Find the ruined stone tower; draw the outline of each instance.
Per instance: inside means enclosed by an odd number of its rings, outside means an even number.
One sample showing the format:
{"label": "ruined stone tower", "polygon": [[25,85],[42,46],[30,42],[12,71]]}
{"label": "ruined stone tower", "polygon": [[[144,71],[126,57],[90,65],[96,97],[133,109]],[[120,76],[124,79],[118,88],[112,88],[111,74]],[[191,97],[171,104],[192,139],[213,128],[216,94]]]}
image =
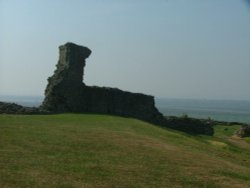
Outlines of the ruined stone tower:
{"label": "ruined stone tower", "polygon": [[71,43],[67,43],[59,47],[59,60],[57,66],[56,64],[56,69],[53,76],[48,78],[48,83],[47,87],[45,91],[45,99],[41,107],[49,111],[58,112],[78,112],[83,111],[85,106],[82,96],[83,98],[82,88],[84,87],[83,80],[83,75],[85,64],[85,59],[88,58],[92,51],[86,47],[79,46],[75,44]]}
{"label": "ruined stone tower", "polygon": [[86,57],[87,59],[91,53],[91,50],[86,47],[81,46],[71,43],[67,43],[59,47],[59,60],[56,66],[53,76],[48,78],[48,84],[45,91],[45,98],[42,105],[38,108],[34,108],[24,107],[16,104],[0,102],[0,113],[21,114],[45,114],[69,112],[109,114],[137,118],[164,127],[166,127],[192,134],[200,134],[213,135],[214,132],[212,124],[203,120],[188,118],[165,117],[156,109],[154,101],[154,97],[152,96],[124,91],[115,88],[86,86],[83,82],[83,77]]}
{"label": "ruined stone tower", "polygon": [[42,109],[52,112],[85,112],[109,114],[138,118],[146,121],[159,124],[163,119],[162,114],[155,108],[154,99],[152,96],[124,91],[114,88],[100,87],[93,87],[87,86],[83,83],[83,79],[85,60],[91,54],[91,50],[86,47],[81,46],[71,43],[67,43],[59,47],[59,60],[53,76],[48,79],[48,84],[45,93],[45,99],[42,105]]}

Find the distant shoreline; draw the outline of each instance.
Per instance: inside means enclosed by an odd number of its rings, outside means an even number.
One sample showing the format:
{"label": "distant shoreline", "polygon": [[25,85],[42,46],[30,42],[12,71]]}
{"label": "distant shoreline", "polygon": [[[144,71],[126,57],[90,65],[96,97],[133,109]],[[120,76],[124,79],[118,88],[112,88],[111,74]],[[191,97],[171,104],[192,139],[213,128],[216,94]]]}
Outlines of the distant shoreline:
{"label": "distant shoreline", "polygon": [[[186,113],[191,118],[205,119],[210,118],[217,121],[230,122],[235,122],[250,123],[250,101],[238,100],[225,100],[191,99],[184,99],[162,98],[155,98],[156,106],[159,110],[164,116],[175,116],[179,117]],[[18,104],[23,106],[32,107],[38,107],[41,105],[44,98],[43,96],[12,96],[0,95],[0,101],[5,102],[9,102]]]}
{"label": "distant shoreline", "polygon": [[210,118],[217,121],[231,122],[235,122],[250,123],[250,101],[236,100],[214,100],[192,99],[168,99],[156,98],[156,105],[159,110],[165,115],[170,116],[181,116],[186,113],[190,117],[201,119],[206,119]]}

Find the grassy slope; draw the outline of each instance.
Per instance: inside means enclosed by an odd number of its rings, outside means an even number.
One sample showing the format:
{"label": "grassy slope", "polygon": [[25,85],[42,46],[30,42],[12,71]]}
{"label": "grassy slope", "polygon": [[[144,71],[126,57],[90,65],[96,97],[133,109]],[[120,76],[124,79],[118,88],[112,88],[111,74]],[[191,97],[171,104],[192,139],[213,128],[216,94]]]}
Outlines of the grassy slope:
{"label": "grassy slope", "polygon": [[250,143],[243,140],[229,137],[237,126],[227,127],[217,126],[215,137],[197,136],[196,137],[175,131],[160,128],[138,120],[108,116],[96,115],[87,115],[66,114],[62,115],[34,116],[0,115],[0,187],[125,187],[250,187]]}

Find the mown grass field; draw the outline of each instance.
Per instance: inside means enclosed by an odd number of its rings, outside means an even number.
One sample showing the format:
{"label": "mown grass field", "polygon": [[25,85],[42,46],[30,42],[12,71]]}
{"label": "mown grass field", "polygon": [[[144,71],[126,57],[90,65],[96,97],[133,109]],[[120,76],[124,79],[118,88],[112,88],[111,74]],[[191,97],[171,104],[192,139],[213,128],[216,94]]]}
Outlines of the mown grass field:
{"label": "mown grass field", "polygon": [[100,115],[60,114],[62,115],[0,115],[0,188],[17,187],[87,187],[143,187],[228,187],[250,187],[250,144],[249,139],[245,140],[231,137],[237,126],[215,126],[216,132],[214,137],[202,136],[192,136],[172,130],[162,128],[134,119]]}

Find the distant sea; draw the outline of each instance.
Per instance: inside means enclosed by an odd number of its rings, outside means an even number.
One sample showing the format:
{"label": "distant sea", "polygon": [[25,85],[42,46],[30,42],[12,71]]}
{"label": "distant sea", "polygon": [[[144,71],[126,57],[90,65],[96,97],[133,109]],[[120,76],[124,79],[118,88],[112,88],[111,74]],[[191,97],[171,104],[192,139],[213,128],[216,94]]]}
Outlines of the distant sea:
{"label": "distant sea", "polygon": [[220,121],[237,122],[250,123],[250,101],[232,100],[212,100],[190,99],[168,99],[156,98],[156,105],[160,112],[167,116],[181,116],[186,113],[189,117],[200,118],[206,119],[209,118]]}
{"label": "distant sea", "polygon": [[[186,113],[190,117],[208,119],[206,118],[211,118],[215,120],[223,121],[236,122],[250,123],[250,101],[232,100],[212,100],[190,99],[177,99],[155,98],[156,106],[163,115],[168,116],[181,116]],[[24,106],[33,107],[37,107],[41,104],[43,100],[42,96],[0,96],[0,101],[17,103]]]}

